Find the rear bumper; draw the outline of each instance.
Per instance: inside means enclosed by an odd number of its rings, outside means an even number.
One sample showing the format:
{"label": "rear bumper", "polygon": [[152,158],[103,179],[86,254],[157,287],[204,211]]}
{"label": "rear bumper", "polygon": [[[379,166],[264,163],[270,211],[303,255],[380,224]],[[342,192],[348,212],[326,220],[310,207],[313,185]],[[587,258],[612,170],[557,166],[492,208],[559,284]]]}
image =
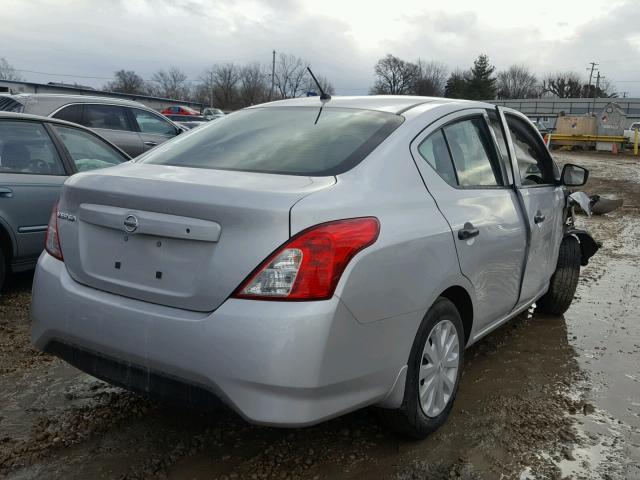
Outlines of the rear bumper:
{"label": "rear bumper", "polygon": [[411,315],[365,325],[358,323],[338,298],[319,302],[270,302],[229,299],[213,313],[198,313],[148,303],[100,291],[77,283],[69,275],[64,264],[44,252],[40,258],[34,280],[32,307],[33,324],[32,341],[37,348],[48,350],[93,375],[132,389],[171,397],[198,404],[209,393],[222,400],[250,422],[280,426],[298,426],[312,424],[366,405],[384,401],[390,394],[399,372],[406,362],[413,337],[406,342],[397,341],[411,331],[415,320]]}

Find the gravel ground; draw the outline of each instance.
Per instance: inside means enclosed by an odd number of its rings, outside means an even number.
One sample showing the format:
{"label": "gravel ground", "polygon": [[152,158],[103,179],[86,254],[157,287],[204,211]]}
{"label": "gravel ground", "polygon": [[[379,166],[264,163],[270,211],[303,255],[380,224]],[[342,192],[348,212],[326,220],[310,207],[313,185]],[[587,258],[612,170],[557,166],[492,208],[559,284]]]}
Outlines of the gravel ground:
{"label": "gravel ground", "polygon": [[354,479],[374,478],[403,480],[432,479],[558,478],[629,479],[640,478],[640,327],[638,320],[640,269],[640,164],[630,157],[559,152],[557,160],[585,165],[592,173],[586,192],[625,198],[625,207],[607,216],[579,219],[605,246],[583,271],[575,302],[563,318],[532,313],[521,315],[468,350],[457,401],[447,425],[423,442],[411,442],[392,435],[378,426],[375,409],[367,409],[312,427],[290,431],[248,425],[226,409],[206,414],[153,402],[83,374],[59,360],[31,349],[29,342],[30,275],[18,276],[0,298],[0,476],[15,479],[60,478],[259,479],[263,478]]}

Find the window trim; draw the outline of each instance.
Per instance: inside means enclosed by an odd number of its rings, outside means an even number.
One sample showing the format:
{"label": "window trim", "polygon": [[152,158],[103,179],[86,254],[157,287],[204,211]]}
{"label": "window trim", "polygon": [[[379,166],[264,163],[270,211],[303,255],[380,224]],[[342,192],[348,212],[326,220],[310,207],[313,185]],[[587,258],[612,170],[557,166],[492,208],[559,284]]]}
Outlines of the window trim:
{"label": "window trim", "polygon": [[[486,112],[480,108],[470,108],[453,112],[438,119],[430,124],[412,140],[410,148],[413,154],[415,149],[414,159],[419,158],[441,179],[444,184],[451,188],[458,190],[486,190],[511,189],[512,185],[505,184],[502,169],[499,165],[495,165],[493,160],[489,158],[493,168],[497,168],[501,173],[499,181],[503,184],[495,185],[472,185],[468,186],[459,184],[457,171],[446,135],[443,129],[450,125],[475,118],[482,118],[485,128],[489,130],[490,141],[494,151],[495,157],[498,161],[501,156],[498,148],[495,142],[495,138],[491,134],[491,127],[487,122]],[[419,150],[419,146],[438,131],[442,131],[456,177],[457,185],[452,185],[442,178],[435,168],[422,156]]]}
{"label": "window trim", "polygon": [[0,122],[18,122],[36,124],[42,126],[49,138],[58,157],[64,173],[60,174],[41,173],[29,172],[0,172],[1,174],[14,175],[28,175],[41,176],[64,177],[69,176],[70,174],[69,166],[66,160],[64,153],[60,149],[56,141],[53,137],[51,132],[48,128],[48,123],[45,119],[41,120],[26,119],[20,118],[1,118]]}

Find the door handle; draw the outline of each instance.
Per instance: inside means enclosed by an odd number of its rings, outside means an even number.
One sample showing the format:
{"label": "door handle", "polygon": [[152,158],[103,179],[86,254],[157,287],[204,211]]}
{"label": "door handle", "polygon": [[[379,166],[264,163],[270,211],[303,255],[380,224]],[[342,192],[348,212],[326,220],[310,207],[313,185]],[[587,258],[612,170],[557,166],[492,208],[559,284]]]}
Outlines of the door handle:
{"label": "door handle", "polygon": [[13,197],[13,190],[7,187],[0,187],[0,198],[9,198]]}
{"label": "door handle", "polygon": [[546,217],[539,211],[537,211],[534,217],[534,223],[537,224],[538,224],[544,221]]}
{"label": "door handle", "polygon": [[158,145],[158,143],[153,141],[148,141],[144,142],[144,145],[150,147],[154,147]]}
{"label": "door handle", "polygon": [[458,238],[461,240],[466,240],[475,237],[479,235],[479,229],[473,226],[470,222],[466,222],[462,229],[458,230]]}

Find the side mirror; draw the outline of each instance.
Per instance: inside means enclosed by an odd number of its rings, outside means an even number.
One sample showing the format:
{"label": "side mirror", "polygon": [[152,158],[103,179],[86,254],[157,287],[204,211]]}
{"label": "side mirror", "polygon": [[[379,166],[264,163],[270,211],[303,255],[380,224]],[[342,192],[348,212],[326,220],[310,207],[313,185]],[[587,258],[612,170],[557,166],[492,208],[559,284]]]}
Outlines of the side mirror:
{"label": "side mirror", "polygon": [[561,183],[567,186],[580,186],[584,185],[587,181],[589,175],[589,171],[582,167],[572,164],[565,164],[562,170],[561,177]]}

